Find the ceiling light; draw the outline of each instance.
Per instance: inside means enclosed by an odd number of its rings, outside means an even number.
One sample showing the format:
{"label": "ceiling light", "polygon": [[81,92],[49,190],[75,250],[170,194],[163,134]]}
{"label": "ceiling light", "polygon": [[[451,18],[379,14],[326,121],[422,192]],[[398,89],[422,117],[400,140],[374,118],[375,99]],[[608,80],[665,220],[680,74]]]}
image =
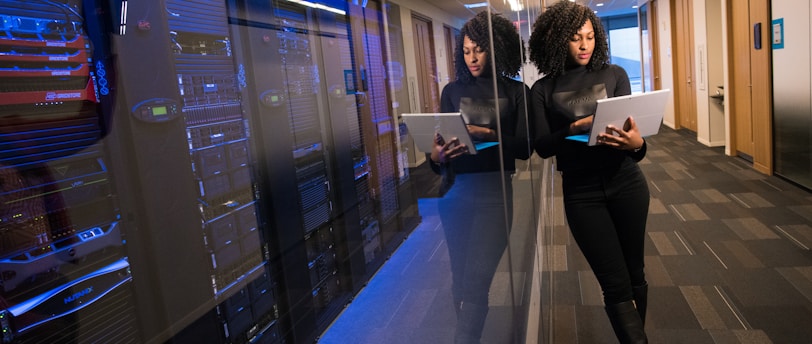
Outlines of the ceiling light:
{"label": "ceiling light", "polygon": [[519,0],[506,0],[503,2],[508,2],[510,5],[511,10],[515,12],[518,12],[523,10],[523,7]]}
{"label": "ceiling light", "polygon": [[478,3],[464,4],[464,8],[465,7],[469,9],[483,7],[488,6],[488,3],[486,2],[480,2]]}
{"label": "ceiling light", "polygon": [[325,10],[330,12],[342,15],[346,15],[346,12],[343,10],[335,8],[321,4],[308,1],[304,0],[288,0],[288,1],[309,7],[317,9]]}

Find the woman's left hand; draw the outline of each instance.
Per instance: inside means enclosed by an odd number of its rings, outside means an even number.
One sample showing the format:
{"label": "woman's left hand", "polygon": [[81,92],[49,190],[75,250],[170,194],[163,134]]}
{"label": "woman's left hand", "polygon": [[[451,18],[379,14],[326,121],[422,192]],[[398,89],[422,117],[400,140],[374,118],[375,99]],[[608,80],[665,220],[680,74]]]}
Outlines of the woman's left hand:
{"label": "woman's left hand", "polygon": [[467,124],[466,126],[469,133],[475,140],[480,141],[497,141],[496,131],[487,127],[475,125]]}
{"label": "woman's left hand", "polygon": [[642,148],[644,141],[633,118],[632,117],[628,117],[622,129],[616,127],[612,125],[608,125],[604,133],[599,134],[598,139],[598,143],[624,150],[631,150],[633,151]]}

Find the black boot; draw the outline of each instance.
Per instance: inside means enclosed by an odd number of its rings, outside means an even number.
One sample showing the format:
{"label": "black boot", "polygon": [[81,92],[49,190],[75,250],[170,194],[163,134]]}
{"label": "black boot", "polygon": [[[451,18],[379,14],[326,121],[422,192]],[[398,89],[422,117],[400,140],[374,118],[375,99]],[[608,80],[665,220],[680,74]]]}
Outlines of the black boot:
{"label": "black boot", "polygon": [[648,288],[648,284],[644,284],[640,286],[633,287],[633,296],[638,314],[639,314],[643,324],[645,325],[646,319],[647,300]]}
{"label": "black boot", "polygon": [[648,343],[641,318],[636,309],[633,301],[627,301],[616,304],[608,305],[605,308],[614,331],[621,344],[635,344]]}

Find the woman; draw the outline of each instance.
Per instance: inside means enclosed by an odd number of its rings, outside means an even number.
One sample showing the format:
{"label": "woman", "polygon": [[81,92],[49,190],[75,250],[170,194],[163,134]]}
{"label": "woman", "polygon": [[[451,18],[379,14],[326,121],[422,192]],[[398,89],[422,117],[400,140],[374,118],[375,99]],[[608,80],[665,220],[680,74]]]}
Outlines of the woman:
{"label": "woman", "polygon": [[[448,247],[452,272],[452,290],[457,318],[455,341],[459,343],[479,343],[488,310],[488,293],[493,276],[507,244],[509,223],[512,219],[512,194],[511,177],[515,168],[515,159],[527,159],[531,155],[524,99],[529,89],[525,84],[510,78],[517,76],[523,63],[523,43],[515,27],[504,17],[481,12],[463,25],[456,46],[455,64],[457,79],[444,87],[441,97],[441,112],[462,112],[469,131],[475,141],[499,141],[498,145],[468,155],[468,149],[455,138],[436,137],[434,147],[428,157],[433,170],[444,175],[443,197],[439,204],[440,215]],[[490,40],[489,31],[492,27],[494,40]]]}
{"label": "woman", "polygon": [[633,118],[629,117],[623,128],[609,127],[598,137],[599,145],[589,147],[583,142],[568,140],[567,136],[588,132],[591,127],[597,99],[631,94],[628,76],[622,68],[609,63],[607,35],[598,18],[588,7],[568,1],[560,1],[550,7],[537,18],[529,41],[530,59],[544,76],[534,84],[531,90],[531,105],[536,126],[534,148],[542,158],[556,157],[557,170],[561,172],[565,213],[571,232],[593,271],[602,289],[606,312],[618,339],[623,343],[647,343],[643,322],[647,303],[647,285],[644,273],[644,237],[650,197],[646,179],[637,164],[646,154],[646,143],[639,133]]}

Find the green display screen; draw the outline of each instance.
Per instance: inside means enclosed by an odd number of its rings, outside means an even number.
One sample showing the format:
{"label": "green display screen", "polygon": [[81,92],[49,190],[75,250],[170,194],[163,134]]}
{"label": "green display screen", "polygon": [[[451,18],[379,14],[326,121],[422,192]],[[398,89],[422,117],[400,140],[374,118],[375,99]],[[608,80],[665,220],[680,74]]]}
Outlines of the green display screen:
{"label": "green display screen", "polygon": [[160,107],[154,107],[152,108],[152,112],[153,116],[156,116],[167,115],[167,107],[163,106],[158,106]]}

